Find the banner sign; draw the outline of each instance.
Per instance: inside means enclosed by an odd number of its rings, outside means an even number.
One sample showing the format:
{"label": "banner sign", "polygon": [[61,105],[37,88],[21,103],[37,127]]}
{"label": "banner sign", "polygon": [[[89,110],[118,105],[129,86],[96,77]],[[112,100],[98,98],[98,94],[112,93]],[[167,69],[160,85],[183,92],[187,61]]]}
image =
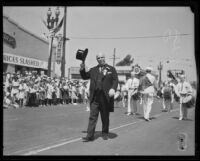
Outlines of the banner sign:
{"label": "banner sign", "polygon": [[47,67],[48,63],[47,62],[36,59],[30,58],[25,57],[11,54],[7,53],[4,53],[3,56],[3,62],[5,63],[18,65],[23,66],[37,68],[48,69]]}
{"label": "banner sign", "polygon": [[58,42],[57,46],[56,57],[56,61],[61,61],[62,57],[61,59],[62,53],[62,40]]}
{"label": "banner sign", "polygon": [[62,58],[62,53],[63,39],[62,34],[59,34],[57,37],[57,43],[56,56],[56,62],[59,63],[61,62]]}

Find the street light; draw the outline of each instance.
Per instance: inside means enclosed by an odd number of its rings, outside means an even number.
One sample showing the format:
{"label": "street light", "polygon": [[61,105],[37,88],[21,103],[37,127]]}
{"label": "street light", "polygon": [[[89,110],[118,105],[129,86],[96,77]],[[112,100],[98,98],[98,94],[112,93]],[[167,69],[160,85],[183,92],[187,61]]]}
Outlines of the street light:
{"label": "street light", "polygon": [[55,14],[56,18],[53,17],[51,18],[52,13],[51,8],[48,9],[47,14],[47,27],[49,30],[49,52],[48,67],[48,74],[47,74],[50,78],[51,76],[51,69],[52,53],[52,47],[53,41],[55,34],[53,30],[54,29],[54,25],[56,22],[56,27],[59,20],[60,11],[58,6],[55,11]]}

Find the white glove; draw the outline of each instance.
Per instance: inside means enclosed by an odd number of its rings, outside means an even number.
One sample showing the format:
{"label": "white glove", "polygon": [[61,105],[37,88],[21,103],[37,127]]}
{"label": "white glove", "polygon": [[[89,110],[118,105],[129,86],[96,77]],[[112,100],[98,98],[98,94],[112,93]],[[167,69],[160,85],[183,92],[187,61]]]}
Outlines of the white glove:
{"label": "white glove", "polygon": [[82,63],[80,65],[80,70],[84,70],[85,69],[85,65],[86,64]]}
{"label": "white glove", "polygon": [[112,97],[115,95],[115,90],[114,89],[110,89],[109,92],[109,96]]}

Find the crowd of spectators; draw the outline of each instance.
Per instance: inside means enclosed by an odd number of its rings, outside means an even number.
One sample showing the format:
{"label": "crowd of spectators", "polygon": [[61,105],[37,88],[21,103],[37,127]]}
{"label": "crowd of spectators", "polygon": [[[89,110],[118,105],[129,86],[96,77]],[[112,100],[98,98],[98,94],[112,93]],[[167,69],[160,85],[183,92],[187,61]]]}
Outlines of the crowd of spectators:
{"label": "crowd of spectators", "polygon": [[3,104],[4,108],[17,108],[34,107],[45,106],[71,104],[76,105],[79,103],[87,104],[88,100],[88,81],[76,80],[68,79],[63,77],[57,78],[56,77],[52,78],[45,75],[40,75],[34,71],[32,72],[25,72],[24,74],[14,73],[4,73],[3,92]]}

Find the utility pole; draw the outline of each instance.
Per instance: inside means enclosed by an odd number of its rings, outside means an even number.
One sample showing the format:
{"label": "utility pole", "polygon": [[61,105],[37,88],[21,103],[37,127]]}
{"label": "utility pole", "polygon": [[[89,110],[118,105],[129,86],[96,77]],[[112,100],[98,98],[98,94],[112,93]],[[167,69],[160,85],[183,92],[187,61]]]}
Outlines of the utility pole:
{"label": "utility pole", "polygon": [[113,59],[113,67],[115,67],[115,60],[120,58],[117,58],[115,54],[116,54],[116,48],[114,48],[114,50],[113,57],[109,59]]}
{"label": "utility pole", "polygon": [[67,8],[65,5],[64,10],[64,19],[63,34],[63,50],[61,51],[63,51],[62,55],[61,66],[61,77],[65,77],[65,62],[66,64],[65,59],[65,41],[69,39],[66,39],[66,20]]}
{"label": "utility pole", "polygon": [[161,75],[162,73],[161,72],[163,68],[163,64],[162,66],[161,61],[158,66],[159,74],[159,87],[160,89],[162,80]]}

